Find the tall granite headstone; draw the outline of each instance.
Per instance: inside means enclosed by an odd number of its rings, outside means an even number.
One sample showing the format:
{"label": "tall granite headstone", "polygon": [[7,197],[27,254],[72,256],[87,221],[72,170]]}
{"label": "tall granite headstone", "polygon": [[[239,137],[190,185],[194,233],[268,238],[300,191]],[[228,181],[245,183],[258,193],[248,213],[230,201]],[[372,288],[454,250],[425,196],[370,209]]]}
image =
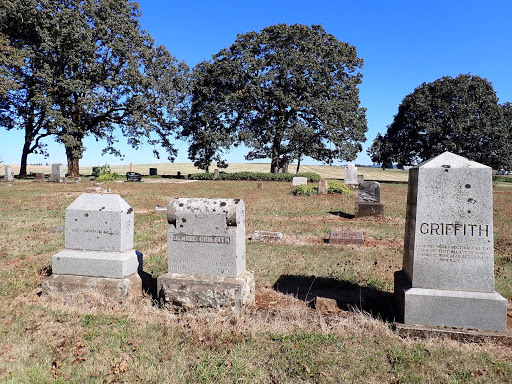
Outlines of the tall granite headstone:
{"label": "tall granite headstone", "polygon": [[359,184],[358,196],[358,200],[356,204],[356,208],[355,215],[356,218],[368,216],[372,217],[381,216],[383,213],[383,205],[380,200],[380,183],[373,181],[364,181]]}
{"label": "tall granite headstone", "polygon": [[497,293],[494,288],[493,200],[492,191],[492,172],[491,168],[451,153],[447,152],[409,169],[409,182],[403,264],[403,270],[395,273],[395,296],[399,310],[399,320],[407,324],[457,327],[501,331],[506,329],[507,300]]}
{"label": "tall granite headstone", "polygon": [[14,181],[14,175],[13,173],[10,165],[5,165],[4,168],[5,170],[4,181],[9,182]]}
{"label": "tall granite headstone", "polygon": [[357,167],[353,164],[348,164],[348,165],[345,169],[345,175],[344,182],[349,188],[353,189],[357,189],[358,187],[357,171]]}
{"label": "tall granite headstone", "polygon": [[225,199],[195,199],[180,198],[171,200],[167,212],[168,224],[168,273],[158,277],[157,282],[161,300],[178,307],[234,307],[239,308],[254,302],[254,275],[245,269],[245,206],[243,200]]}
{"label": "tall granite headstone", "polygon": [[50,182],[59,182],[61,183],[66,181],[65,176],[63,165],[60,163],[55,163],[53,164],[52,165],[52,170],[49,179]]}
{"label": "tall granite headstone", "polygon": [[142,269],[142,255],[133,249],[134,227],[134,214],[133,210],[126,201],[116,194],[94,194],[86,193],[81,195],[66,209],[65,228],[65,249],[52,257],[52,270],[53,274],[44,281],[43,287],[64,290],[74,289],[84,287],[96,287],[110,292],[118,296],[133,297],[141,295],[141,280],[138,274]]}

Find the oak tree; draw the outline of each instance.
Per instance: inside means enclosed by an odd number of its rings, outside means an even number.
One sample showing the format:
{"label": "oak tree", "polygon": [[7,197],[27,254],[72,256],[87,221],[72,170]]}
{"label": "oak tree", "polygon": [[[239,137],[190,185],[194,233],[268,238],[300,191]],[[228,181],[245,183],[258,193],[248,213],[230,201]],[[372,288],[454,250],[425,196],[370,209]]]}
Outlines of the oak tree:
{"label": "oak tree", "polygon": [[512,168],[512,136],[507,122],[505,106],[500,105],[492,85],[486,79],[468,74],[462,74],[454,78],[443,77],[431,83],[423,83],[403,99],[393,120],[392,124],[388,126],[385,135],[378,134],[368,152],[373,162],[388,167],[392,163],[405,165],[417,163],[447,151],[449,151],[495,168]]}

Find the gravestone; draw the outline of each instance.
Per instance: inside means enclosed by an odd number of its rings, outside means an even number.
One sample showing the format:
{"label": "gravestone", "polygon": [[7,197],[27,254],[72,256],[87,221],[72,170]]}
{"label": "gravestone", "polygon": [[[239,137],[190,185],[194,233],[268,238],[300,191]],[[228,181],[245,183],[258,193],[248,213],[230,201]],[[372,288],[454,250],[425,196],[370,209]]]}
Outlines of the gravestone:
{"label": "gravestone", "polygon": [[156,176],[157,174],[157,168],[149,168],[149,175],[152,176]]}
{"label": "gravestone", "polygon": [[219,177],[219,169],[214,169],[214,179],[218,179]]}
{"label": "gravestone", "polygon": [[5,165],[4,168],[5,170],[4,181],[9,182],[14,181],[14,175],[13,173],[10,165]]}
{"label": "gravestone", "polygon": [[293,177],[292,181],[292,185],[295,186],[302,185],[306,185],[308,181],[307,177]]}
{"label": "gravestone", "polygon": [[141,182],[142,176],[140,173],[132,172],[127,172],[126,174],[127,182]]}
{"label": "gravestone", "polygon": [[357,167],[353,164],[349,164],[345,169],[345,175],[344,182],[348,187],[352,189],[357,189],[358,187],[357,172]]}
{"label": "gravestone", "polygon": [[130,162],[129,167],[129,172],[134,172],[134,166],[133,162]]}
{"label": "gravestone", "polygon": [[59,163],[55,163],[53,164],[52,165],[52,170],[49,179],[50,182],[58,182],[60,183],[65,182],[65,175],[63,165]]}
{"label": "gravestone", "polygon": [[380,201],[380,183],[373,181],[364,181],[359,184],[358,196],[358,200],[356,204],[356,208],[355,215],[356,218],[369,216],[374,217],[381,216],[383,213],[383,205]]}
{"label": "gravestone", "polygon": [[176,307],[188,308],[199,307],[226,307],[239,308],[254,303],[254,275],[246,270],[245,241],[245,206],[243,200],[225,199],[195,199],[180,198],[170,200],[167,212],[168,225],[168,273],[158,277],[157,282],[160,300]]}
{"label": "gravestone", "polygon": [[363,182],[364,182],[364,175],[360,174],[361,175],[357,175],[357,181],[359,184]]}
{"label": "gravestone", "polygon": [[257,189],[262,189],[263,187],[263,182],[258,182],[257,185]]}
{"label": "gravestone", "polygon": [[95,287],[117,296],[130,297],[140,296],[142,287],[138,272],[142,270],[142,255],[133,249],[134,214],[133,210],[126,201],[116,194],[95,194],[83,193],[66,209],[65,222],[65,249],[52,257],[52,274],[43,283],[43,288],[48,289],[52,288],[63,291],[91,287]]}
{"label": "gravestone", "polygon": [[254,231],[252,236],[251,239],[253,240],[265,242],[277,242],[283,239],[283,235],[281,232],[269,231]]}
{"label": "gravestone", "polygon": [[329,244],[343,244],[350,245],[348,244],[364,245],[364,236],[363,232],[357,231],[350,231],[334,230],[336,231],[331,231],[329,237],[329,241],[328,239]]}
{"label": "gravestone", "polygon": [[326,179],[322,179],[319,181],[318,190],[318,194],[327,194],[328,192],[328,183]]}
{"label": "gravestone", "polygon": [[34,181],[38,182],[42,182],[46,181],[44,173],[35,173],[35,177]]}
{"label": "gravestone", "polygon": [[403,269],[395,273],[395,293],[400,321],[409,324],[471,328],[483,330],[506,331],[507,301],[494,290],[494,262],[492,172],[491,168],[451,153],[446,152],[410,169],[403,262]]}

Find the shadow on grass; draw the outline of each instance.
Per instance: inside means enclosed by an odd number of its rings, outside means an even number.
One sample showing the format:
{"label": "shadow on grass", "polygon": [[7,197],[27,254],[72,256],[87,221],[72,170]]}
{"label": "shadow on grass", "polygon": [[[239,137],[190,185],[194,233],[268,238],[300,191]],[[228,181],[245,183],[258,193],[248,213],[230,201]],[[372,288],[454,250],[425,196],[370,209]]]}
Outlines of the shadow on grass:
{"label": "shadow on grass", "polygon": [[139,271],[138,273],[142,281],[142,290],[149,296],[154,300],[158,300],[157,283],[157,278],[152,275],[149,273],[143,271]]}
{"label": "shadow on grass", "polygon": [[273,284],[273,289],[284,294],[290,294],[297,298],[308,302],[313,308],[316,297],[328,298],[336,300],[338,306],[341,310],[350,311],[356,311],[361,310],[369,314],[376,319],[381,319],[385,321],[394,321],[395,317],[395,311],[393,303],[393,294],[370,287],[365,287],[345,281],[329,278],[311,276],[283,275]]}
{"label": "shadow on grass", "polygon": [[328,213],[332,215],[338,216],[347,219],[354,219],[355,217],[355,215],[346,213],[342,211],[329,211]]}

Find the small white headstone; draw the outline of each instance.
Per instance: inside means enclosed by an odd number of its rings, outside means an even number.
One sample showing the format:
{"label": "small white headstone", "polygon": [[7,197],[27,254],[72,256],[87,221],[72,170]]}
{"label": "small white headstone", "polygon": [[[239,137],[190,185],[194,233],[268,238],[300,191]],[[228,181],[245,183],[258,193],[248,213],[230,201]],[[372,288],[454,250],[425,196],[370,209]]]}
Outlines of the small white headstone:
{"label": "small white headstone", "polygon": [[357,167],[353,164],[349,164],[347,168],[346,166],[345,172],[345,176],[344,180],[345,184],[358,184],[357,173]]}
{"label": "small white headstone", "polygon": [[9,181],[14,181],[14,176],[10,165],[6,165],[4,166],[5,172],[4,181],[11,182]]}
{"label": "small white headstone", "polygon": [[63,165],[59,163],[55,163],[53,164],[52,165],[52,170],[50,176],[49,181],[54,182],[64,182],[65,180],[65,175]]}
{"label": "small white headstone", "polygon": [[308,181],[309,180],[305,177],[293,177],[292,181],[292,185],[295,186],[302,185],[306,185]]}

